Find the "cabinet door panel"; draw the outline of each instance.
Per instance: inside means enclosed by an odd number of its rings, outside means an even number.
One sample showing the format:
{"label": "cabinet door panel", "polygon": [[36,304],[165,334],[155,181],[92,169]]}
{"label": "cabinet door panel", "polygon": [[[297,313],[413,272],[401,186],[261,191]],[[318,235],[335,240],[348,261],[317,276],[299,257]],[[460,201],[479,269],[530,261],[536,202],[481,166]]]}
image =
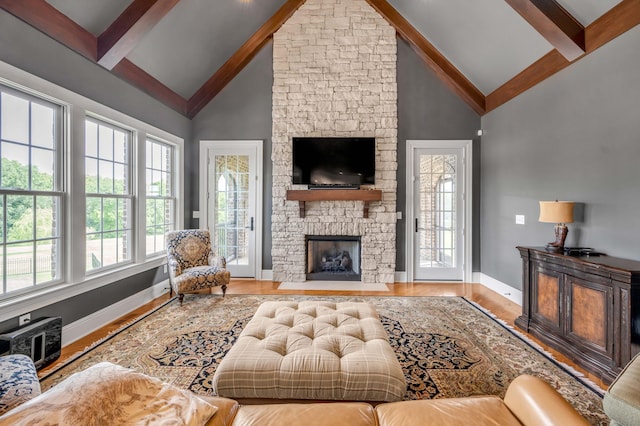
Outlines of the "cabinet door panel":
{"label": "cabinet door panel", "polygon": [[612,349],[613,325],[614,319],[612,314],[613,300],[612,288],[605,285],[583,280],[570,276],[566,276],[566,287],[569,293],[569,300],[567,324],[567,335],[577,343],[586,348],[609,356],[613,356]]}
{"label": "cabinet door panel", "polygon": [[533,317],[551,327],[559,330],[561,326],[560,320],[561,280],[561,275],[553,271],[548,270],[538,265],[534,265],[533,284],[533,289],[534,295],[533,299],[532,313]]}

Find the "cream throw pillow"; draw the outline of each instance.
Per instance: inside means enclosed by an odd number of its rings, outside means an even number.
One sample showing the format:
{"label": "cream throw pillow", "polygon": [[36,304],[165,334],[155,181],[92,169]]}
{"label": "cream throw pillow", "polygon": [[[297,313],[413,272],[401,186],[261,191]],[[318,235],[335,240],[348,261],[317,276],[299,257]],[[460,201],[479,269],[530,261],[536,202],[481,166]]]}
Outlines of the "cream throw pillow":
{"label": "cream throw pillow", "polygon": [[81,372],[72,375],[62,382],[41,395],[8,412],[0,418],[0,425],[158,425],[204,425],[216,412],[217,408],[187,391],[176,388],[159,380],[104,361]]}

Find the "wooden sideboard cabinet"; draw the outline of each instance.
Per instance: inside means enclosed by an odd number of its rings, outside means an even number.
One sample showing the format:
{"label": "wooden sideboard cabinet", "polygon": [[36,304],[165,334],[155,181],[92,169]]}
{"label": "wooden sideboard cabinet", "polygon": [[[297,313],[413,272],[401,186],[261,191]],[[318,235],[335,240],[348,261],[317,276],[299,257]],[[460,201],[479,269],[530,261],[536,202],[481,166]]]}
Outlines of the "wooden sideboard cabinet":
{"label": "wooden sideboard cabinet", "polygon": [[567,356],[577,364],[596,375],[606,383],[610,383],[635,354],[640,353],[640,262],[603,255],[595,256],[573,256],[548,251],[540,247],[517,247],[522,258],[523,274],[523,296],[522,315],[515,320],[516,325]]}

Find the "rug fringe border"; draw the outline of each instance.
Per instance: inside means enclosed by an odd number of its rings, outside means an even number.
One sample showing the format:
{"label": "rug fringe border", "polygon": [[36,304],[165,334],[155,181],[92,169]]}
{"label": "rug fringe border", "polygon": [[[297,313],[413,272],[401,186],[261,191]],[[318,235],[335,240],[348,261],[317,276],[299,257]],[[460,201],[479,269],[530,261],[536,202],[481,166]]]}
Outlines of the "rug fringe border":
{"label": "rug fringe border", "polygon": [[536,342],[516,329],[505,321],[498,317],[492,312],[473,301],[470,300],[463,296],[461,298],[500,325],[515,336],[538,352],[552,361],[552,362],[585,385],[590,390],[600,397],[603,397],[606,391],[597,384],[588,378],[581,372],[569,365],[556,359],[553,354],[552,354],[546,350]]}

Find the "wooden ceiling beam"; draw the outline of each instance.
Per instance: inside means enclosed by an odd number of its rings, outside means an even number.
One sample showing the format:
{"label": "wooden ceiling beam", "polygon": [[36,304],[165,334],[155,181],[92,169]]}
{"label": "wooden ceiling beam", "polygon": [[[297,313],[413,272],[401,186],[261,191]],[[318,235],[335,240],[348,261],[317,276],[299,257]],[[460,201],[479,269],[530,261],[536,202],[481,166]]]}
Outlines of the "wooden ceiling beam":
{"label": "wooden ceiling beam", "polygon": [[23,21],[88,59],[96,62],[97,54],[97,42],[95,37],[88,31],[83,28],[44,0],[0,0],[0,8],[12,14]]}
{"label": "wooden ceiling beam", "polygon": [[505,103],[563,69],[571,64],[559,51],[554,49],[525,69],[486,97],[486,112],[489,112]]}
{"label": "wooden ceiling beam", "polygon": [[395,9],[385,0],[365,0],[394,27],[398,35],[409,44],[418,55],[443,83],[456,93],[460,97],[477,113],[481,115],[485,113],[485,98],[482,92],[478,89],[450,62],[418,31]]}
{"label": "wooden ceiling beam", "polygon": [[634,0],[623,0],[602,16],[591,24],[586,29],[586,44],[587,52],[591,52],[619,36],[640,23],[640,1]]}
{"label": "wooden ceiling beam", "polygon": [[255,56],[273,35],[293,14],[296,10],[304,4],[305,0],[288,0],[281,8],[258,29],[195,93],[188,101],[188,106],[187,117],[192,118],[218,94]]}
{"label": "wooden ceiling beam", "polygon": [[187,101],[182,97],[173,91],[130,61],[124,57],[111,71],[118,77],[148,94],[158,101],[162,103],[177,112],[183,115],[187,116]]}
{"label": "wooden ceiling beam", "polygon": [[[556,73],[565,68],[572,63],[555,50],[549,53],[497,89],[486,97],[486,112],[490,112]],[[583,57],[632,28],[640,23],[640,0],[624,0],[591,24],[585,28],[586,49],[587,53]]]}
{"label": "wooden ceiling beam", "polygon": [[572,61],[585,54],[586,50],[585,43],[585,29],[578,21],[561,6],[553,0],[504,0],[517,12],[552,45],[556,49],[568,60]]}
{"label": "wooden ceiling beam", "polygon": [[97,51],[98,63],[107,69],[111,70],[134,49],[137,44],[180,0],[134,0],[116,20],[97,38]]}
{"label": "wooden ceiling beam", "polygon": [[[0,0],[0,8],[10,13],[72,50],[97,64],[97,53],[98,39],[88,31],[81,27],[65,15],[43,0]],[[128,82],[167,106],[183,115],[186,115],[186,100],[165,86],[153,77],[126,59],[122,59],[116,68],[111,70],[113,74]]]}

